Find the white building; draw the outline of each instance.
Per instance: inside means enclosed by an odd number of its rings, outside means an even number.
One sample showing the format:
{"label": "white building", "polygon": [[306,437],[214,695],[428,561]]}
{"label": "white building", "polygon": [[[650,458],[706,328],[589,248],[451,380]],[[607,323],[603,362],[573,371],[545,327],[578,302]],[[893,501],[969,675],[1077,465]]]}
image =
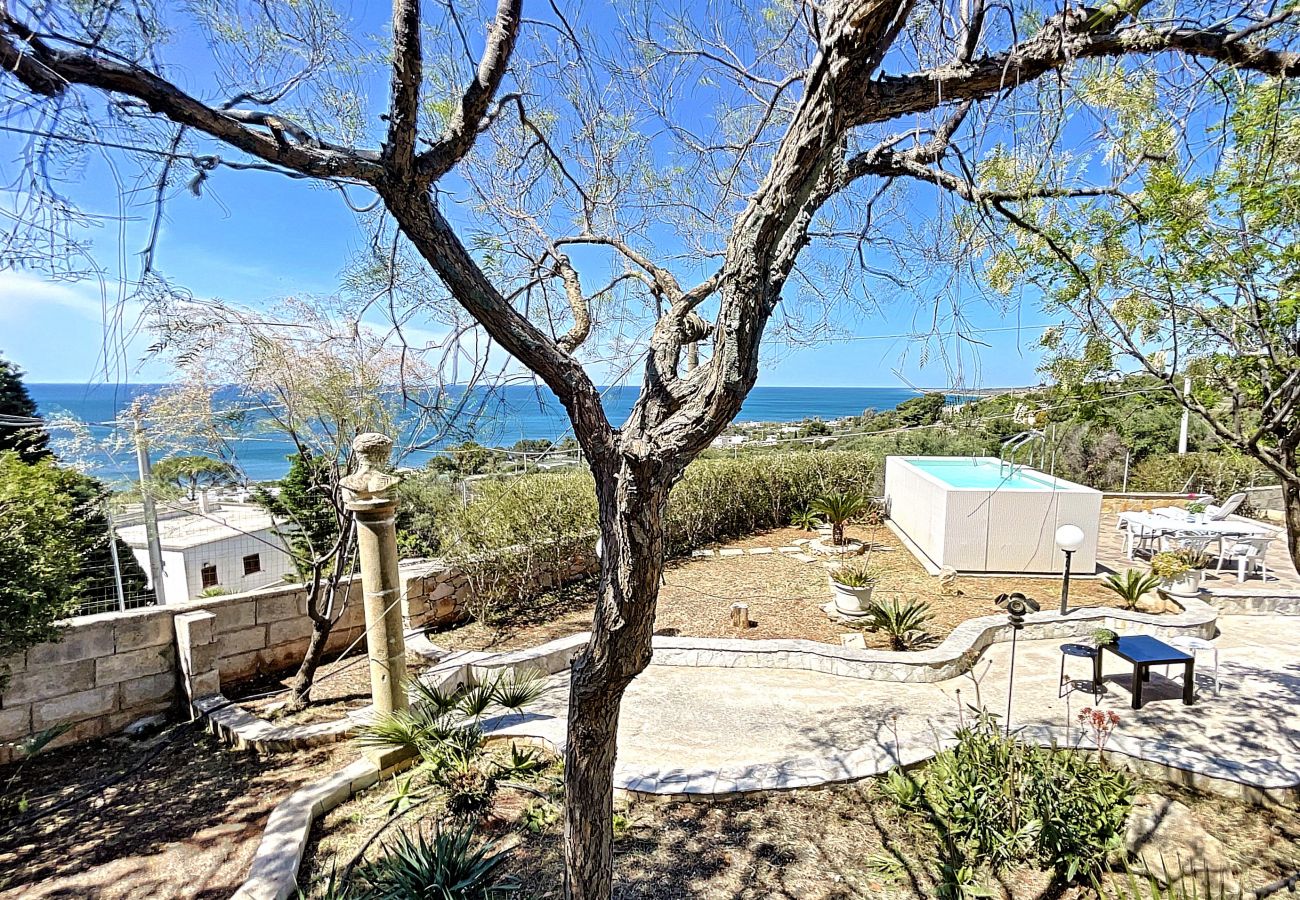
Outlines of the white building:
{"label": "white building", "polygon": [[[283,541],[275,532],[273,519],[260,505],[224,504],[169,514],[160,512],[159,533],[163,564],[163,587],[158,600],[164,603],[177,603],[197,597],[206,590],[216,588],[235,593],[284,582],[286,578],[295,579],[296,573]],[[152,584],[144,524],[133,524],[117,528],[118,535],[130,548]]]}

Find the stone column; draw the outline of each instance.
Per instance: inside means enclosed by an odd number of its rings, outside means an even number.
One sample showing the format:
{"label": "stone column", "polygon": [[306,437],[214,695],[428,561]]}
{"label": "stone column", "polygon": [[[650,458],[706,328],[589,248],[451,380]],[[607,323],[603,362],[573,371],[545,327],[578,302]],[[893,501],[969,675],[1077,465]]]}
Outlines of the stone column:
{"label": "stone column", "polygon": [[407,709],[405,649],[395,524],[396,501],[391,492],[401,479],[385,472],[392,443],[386,436],[374,432],[357,435],[352,447],[359,461],[358,471],[341,480],[347,497],[346,508],[354,514],[358,533],[358,545],[364,595],[364,608],[373,702],[377,711],[383,713]]}

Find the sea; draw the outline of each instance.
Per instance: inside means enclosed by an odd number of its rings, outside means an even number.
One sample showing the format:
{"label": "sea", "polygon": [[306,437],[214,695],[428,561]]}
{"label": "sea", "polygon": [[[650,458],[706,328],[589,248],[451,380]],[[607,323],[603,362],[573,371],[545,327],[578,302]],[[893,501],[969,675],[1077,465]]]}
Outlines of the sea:
{"label": "sea", "polygon": [[[515,383],[472,394],[467,402],[459,405],[468,413],[427,451],[415,452],[403,460],[406,465],[420,465],[439,447],[471,438],[485,445],[507,447],[522,439],[560,440],[572,434],[569,420],[557,399],[547,388]],[[858,415],[869,409],[889,410],[918,393],[906,387],[758,387],[753,388],[735,422],[792,422],[815,418],[829,420]],[[66,416],[90,424],[92,438],[108,438],[115,422],[138,396],[157,392],[167,386],[155,384],[124,385],[110,384],[30,383],[26,384],[43,417]],[[220,454],[234,461],[249,480],[260,481],[277,479],[285,473],[292,446],[253,422],[245,439],[228,442]],[[112,483],[127,482],[135,477],[134,454],[108,449],[108,440],[103,440],[104,447],[79,446],[78,466]],[[633,386],[613,386],[602,389],[603,402],[610,421],[620,423],[628,415],[640,388]],[[212,453],[214,448],[195,446],[190,451]]]}

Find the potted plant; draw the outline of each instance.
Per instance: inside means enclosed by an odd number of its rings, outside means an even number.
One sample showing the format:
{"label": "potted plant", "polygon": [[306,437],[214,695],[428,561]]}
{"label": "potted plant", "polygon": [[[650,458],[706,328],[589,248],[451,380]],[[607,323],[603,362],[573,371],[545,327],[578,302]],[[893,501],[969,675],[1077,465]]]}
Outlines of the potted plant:
{"label": "potted plant", "polygon": [[1207,510],[1207,505],[1203,502],[1196,500],[1188,503],[1186,508],[1188,515],[1187,521],[1191,523],[1203,523],[1205,514]]}
{"label": "potted plant", "polygon": [[1118,635],[1113,630],[1102,628],[1092,631],[1091,637],[1096,646],[1100,648],[1116,643],[1118,639]]}
{"label": "potted plant", "polygon": [[879,579],[879,573],[864,560],[860,560],[842,565],[829,572],[829,579],[833,591],[836,610],[845,616],[864,616],[870,611],[872,592]]}
{"label": "potted plant", "polygon": [[1192,567],[1185,553],[1176,551],[1168,551],[1155,554],[1150,565],[1153,573],[1162,580],[1162,588],[1172,595],[1185,597],[1198,595],[1200,588],[1201,570]]}

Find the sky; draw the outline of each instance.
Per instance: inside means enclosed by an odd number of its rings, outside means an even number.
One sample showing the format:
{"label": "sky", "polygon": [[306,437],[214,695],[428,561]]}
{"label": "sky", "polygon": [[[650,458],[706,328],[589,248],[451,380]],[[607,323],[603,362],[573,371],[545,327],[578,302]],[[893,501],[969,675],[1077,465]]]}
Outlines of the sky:
{"label": "sky", "polygon": [[[158,265],[171,281],[197,296],[256,307],[293,294],[324,294],[335,290],[345,261],[364,247],[365,230],[337,192],[274,174],[218,169],[209,176],[200,197],[179,189],[167,205],[158,248]],[[21,365],[29,382],[164,382],[174,377],[165,362],[147,353],[153,337],[139,328],[140,306],[119,303],[116,273],[123,269],[123,255],[138,252],[145,240],[138,212],[122,233],[111,220],[118,203],[118,179],[132,189],[128,173],[110,166],[111,153],[104,160],[90,162],[72,189],[82,207],[104,214],[106,222],[90,230],[95,263],[108,274],[100,281],[55,282],[35,271],[0,270],[0,353]],[[799,346],[769,343],[759,379],[760,385],[893,386],[1010,386],[1038,382],[1036,342],[1047,319],[1030,303],[995,310],[976,298],[965,304],[966,323],[987,347],[953,337],[923,345],[910,334],[930,329],[931,297],[905,298],[874,314],[834,313],[830,322],[844,339]],[[24,163],[19,139],[0,135],[0,183],[10,183]],[[360,22],[388,5],[360,2],[353,7]],[[195,52],[183,36],[175,48],[183,61]],[[595,366],[596,383],[609,383],[614,371]],[[960,347],[958,364],[942,352]],[[182,84],[192,70],[180,67]]]}

